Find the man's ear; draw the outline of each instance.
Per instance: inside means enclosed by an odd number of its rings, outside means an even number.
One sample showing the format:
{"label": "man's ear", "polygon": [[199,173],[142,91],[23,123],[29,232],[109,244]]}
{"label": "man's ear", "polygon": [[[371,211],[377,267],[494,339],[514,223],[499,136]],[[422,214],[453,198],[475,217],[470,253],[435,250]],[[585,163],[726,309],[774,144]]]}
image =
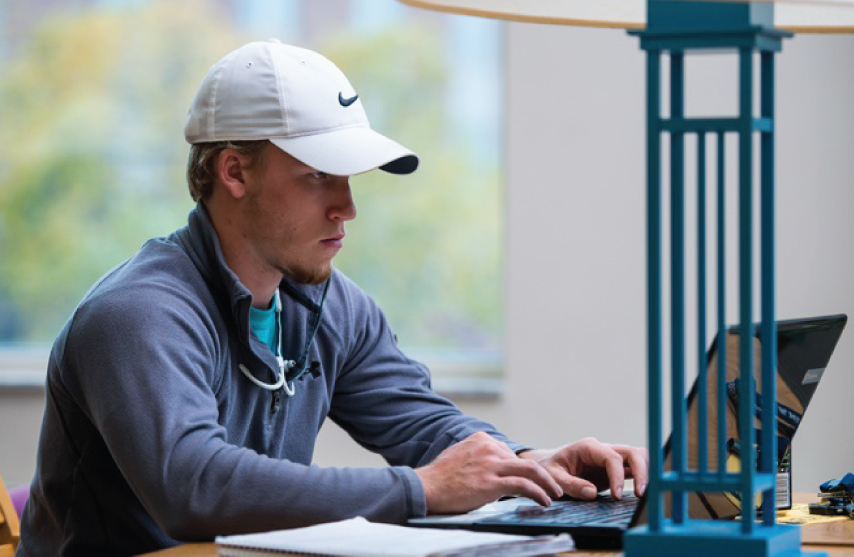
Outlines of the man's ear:
{"label": "man's ear", "polygon": [[218,153],[215,167],[218,180],[222,183],[231,196],[236,199],[242,198],[246,192],[245,178],[246,158],[233,149],[227,148]]}

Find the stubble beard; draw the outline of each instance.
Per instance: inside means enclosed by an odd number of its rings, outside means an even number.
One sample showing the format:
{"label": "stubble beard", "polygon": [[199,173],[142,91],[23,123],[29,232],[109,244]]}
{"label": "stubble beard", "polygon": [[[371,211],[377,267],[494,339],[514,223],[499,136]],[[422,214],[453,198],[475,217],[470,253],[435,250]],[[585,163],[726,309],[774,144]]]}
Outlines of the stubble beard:
{"label": "stubble beard", "polygon": [[291,266],[280,268],[284,276],[299,284],[314,285],[321,284],[328,280],[333,271],[333,264],[329,261],[320,266],[311,269],[297,266]]}

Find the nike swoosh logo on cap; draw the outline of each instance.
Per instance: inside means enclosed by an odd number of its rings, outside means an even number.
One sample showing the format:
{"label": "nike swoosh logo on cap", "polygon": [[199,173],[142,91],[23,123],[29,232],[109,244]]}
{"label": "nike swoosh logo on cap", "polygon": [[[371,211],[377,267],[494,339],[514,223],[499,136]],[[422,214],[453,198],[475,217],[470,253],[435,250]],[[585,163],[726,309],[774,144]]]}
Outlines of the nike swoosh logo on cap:
{"label": "nike swoosh logo on cap", "polygon": [[354,103],[358,99],[359,95],[357,94],[350,98],[344,98],[342,93],[339,92],[338,100],[341,106],[348,107]]}

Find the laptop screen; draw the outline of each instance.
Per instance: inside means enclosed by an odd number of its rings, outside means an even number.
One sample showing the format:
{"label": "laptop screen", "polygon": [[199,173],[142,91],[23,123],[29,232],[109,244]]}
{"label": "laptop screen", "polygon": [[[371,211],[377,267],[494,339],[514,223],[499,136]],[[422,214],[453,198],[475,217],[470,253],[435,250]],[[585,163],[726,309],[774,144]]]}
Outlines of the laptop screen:
{"label": "laptop screen", "polygon": [[[792,439],[800,423],[806,408],[813,396],[847,320],[845,315],[778,322],[777,425],[778,461],[784,465],[787,461]],[[720,469],[718,442],[718,403],[719,337],[708,351],[705,410],[701,416],[697,381],[689,394],[687,412],[687,466],[689,470],[697,470],[699,463],[698,428],[701,419],[705,420],[707,435],[707,469],[714,473]],[[731,328],[725,335],[725,365],[724,394],[726,415],[724,468],[731,473],[741,470],[741,456],[745,450],[738,433],[739,366],[740,340],[737,328]],[[731,493],[695,492],[688,495],[688,515],[696,519],[712,519],[733,517],[740,513],[742,503],[739,494]],[[758,326],[750,348],[754,353],[757,415],[755,419],[757,444],[763,434],[760,427],[759,415],[761,388],[761,344]],[[665,446],[664,470],[671,470],[670,439]],[[664,499],[665,516],[670,516],[670,496],[666,493]],[[645,506],[635,523],[645,523],[646,515]]]}

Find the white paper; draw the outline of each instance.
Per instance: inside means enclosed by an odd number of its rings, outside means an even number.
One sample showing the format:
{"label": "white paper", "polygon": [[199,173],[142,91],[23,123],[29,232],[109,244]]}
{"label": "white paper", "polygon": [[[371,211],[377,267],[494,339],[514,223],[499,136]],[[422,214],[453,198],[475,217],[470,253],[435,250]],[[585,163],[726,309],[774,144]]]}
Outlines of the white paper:
{"label": "white paper", "polygon": [[[542,539],[533,537],[459,530],[425,529],[375,523],[370,522],[360,516],[349,520],[295,529],[274,531],[265,533],[219,537],[215,540],[220,549],[238,548],[296,552],[321,555],[333,555],[351,557],[424,557],[485,545],[513,542],[522,543]],[[572,548],[572,538],[564,537],[564,546],[554,551],[563,551]],[[542,548],[536,550],[532,547],[529,555],[542,554]],[[513,552],[515,556],[526,554]]]}

